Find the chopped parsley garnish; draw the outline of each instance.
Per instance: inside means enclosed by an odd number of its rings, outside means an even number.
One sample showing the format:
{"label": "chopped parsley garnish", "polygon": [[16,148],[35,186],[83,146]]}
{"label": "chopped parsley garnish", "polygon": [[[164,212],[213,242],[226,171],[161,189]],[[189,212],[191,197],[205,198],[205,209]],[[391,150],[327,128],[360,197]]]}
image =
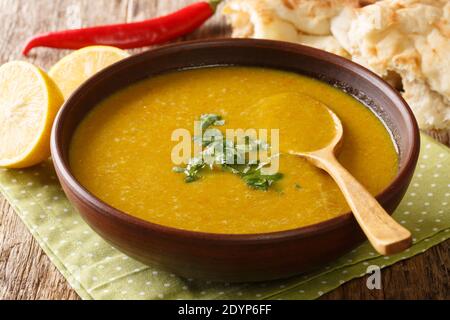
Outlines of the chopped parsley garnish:
{"label": "chopped parsley garnish", "polygon": [[[204,133],[213,126],[223,126],[225,123],[221,116],[213,114],[205,114],[200,117],[200,124],[202,132],[202,137],[194,137],[194,142],[203,145],[203,151],[195,157],[190,159],[185,167],[174,167],[173,171],[177,173],[184,173],[186,183],[191,183],[200,179],[202,171],[206,169],[212,170],[216,168],[238,175],[248,186],[254,189],[266,191],[278,180],[282,179],[283,175],[280,173],[269,175],[262,174],[261,169],[271,163],[263,163],[258,160],[250,160],[250,153],[257,152],[260,150],[269,150],[271,146],[258,140],[255,140],[248,136],[245,137],[245,142],[240,144],[230,141],[225,140],[222,135],[209,135]],[[274,155],[273,157],[280,155]]]}

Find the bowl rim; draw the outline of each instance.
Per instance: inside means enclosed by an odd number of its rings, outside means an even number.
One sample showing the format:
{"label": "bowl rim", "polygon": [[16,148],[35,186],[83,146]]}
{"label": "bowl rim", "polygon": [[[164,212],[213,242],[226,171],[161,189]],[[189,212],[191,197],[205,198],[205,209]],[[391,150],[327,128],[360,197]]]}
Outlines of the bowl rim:
{"label": "bowl rim", "polygon": [[75,97],[82,94],[84,90],[114,71],[126,68],[128,64],[141,59],[149,59],[155,55],[180,49],[191,49],[220,46],[221,47],[232,46],[262,48],[270,48],[274,50],[289,51],[299,55],[308,56],[334,64],[343,69],[357,74],[381,89],[398,109],[408,125],[408,130],[406,134],[412,141],[407,153],[402,155],[405,165],[399,168],[397,174],[390,184],[380,193],[376,196],[377,200],[382,199],[389,199],[392,194],[401,189],[404,182],[414,170],[418,159],[420,148],[420,136],[417,122],[411,109],[399,93],[380,77],[368,69],[347,59],[325,51],[302,45],[282,41],[253,39],[242,39],[224,38],[222,39],[199,40],[187,41],[166,45],[137,54],[113,64],[93,76],[80,86],[69,98],[58,113],[53,126],[51,137],[51,150],[53,162],[59,177],[68,187],[76,198],[94,208],[97,213],[113,218],[147,231],[154,232],[187,240],[207,240],[230,243],[264,243],[319,235],[328,232],[355,221],[353,214],[348,212],[334,218],[317,223],[293,229],[272,232],[247,234],[213,233],[187,230],[155,223],[138,218],[116,208],[99,199],[78,182],[71,172],[70,165],[63,157],[62,136],[63,125],[70,109]]}

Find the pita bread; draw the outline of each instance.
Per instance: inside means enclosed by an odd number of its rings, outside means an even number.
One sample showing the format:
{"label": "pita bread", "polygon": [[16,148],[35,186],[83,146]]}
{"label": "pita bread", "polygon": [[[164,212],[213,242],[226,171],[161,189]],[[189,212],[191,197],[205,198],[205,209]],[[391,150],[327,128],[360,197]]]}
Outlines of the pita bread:
{"label": "pita bread", "polygon": [[364,6],[358,1],[308,0],[231,0],[226,4],[224,11],[233,27],[233,36],[274,39],[300,43],[308,45],[350,58],[356,62],[370,69],[391,82],[401,83],[404,91],[403,96],[415,112],[420,128],[429,130],[434,129],[450,130],[450,0],[383,0]]}
{"label": "pita bread", "polygon": [[332,18],[336,17],[344,8],[348,8],[358,7],[359,0],[324,0],[320,1],[314,0],[231,0],[226,3],[222,11],[227,17],[233,28],[233,37],[247,37],[263,39],[281,40],[303,44],[344,56],[349,57],[348,54],[336,40],[331,33],[330,26]]}
{"label": "pita bread", "polygon": [[445,0],[384,0],[359,9],[345,9],[338,16],[334,18],[331,24],[331,32],[346,51],[351,55],[353,60],[367,67],[384,77],[393,72],[401,76],[405,98],[415,113],[421,129],[450,129],[450,21],[450,2]]}

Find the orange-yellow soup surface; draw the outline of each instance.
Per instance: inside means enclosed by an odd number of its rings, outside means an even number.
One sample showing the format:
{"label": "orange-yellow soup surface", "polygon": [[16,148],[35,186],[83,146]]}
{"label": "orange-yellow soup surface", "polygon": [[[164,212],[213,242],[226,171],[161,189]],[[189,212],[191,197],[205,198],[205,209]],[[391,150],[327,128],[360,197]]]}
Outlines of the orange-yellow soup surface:
{"label": "orange-yellow soup surface", "polygon": [[267,191],[253,190],[236,175],[218,170],[204,173],[201,179],[192,183],[185,183],[183,175],[173,172],[172,149],[177,144],[170,139],[175,129],[184,128],[193,132],[193,123],[203,114],[219,114],[226,120],[226,128],[263,128],[281,121],[280,140],[281,148],[298,144],[309,149],[322,145],[333,134],[325,117],[296,117],[295,108],[302,108],[302,97],[306,95],[325,104],[339,116],[344,126],[344,143],[338,159],[371,193],[376,194],[384,190],[397,173],[397,153],[389,133],[376,116],[357,100],[341,91],[319,81],[293,73],[261,68],[231,67],[216,67],[170,73],[145,80],[124,89],[106,99],[91,111],[76,130],[70,148],[70,164],[76,179],[93,194],[110,205],[131,215],[154,223],[189,230],[217,233],[248,234],[288,230],[328,220],[350,211],[337,186],[328,175],[302,159],[287,155],[280,156],[280,171],[285,176]]}

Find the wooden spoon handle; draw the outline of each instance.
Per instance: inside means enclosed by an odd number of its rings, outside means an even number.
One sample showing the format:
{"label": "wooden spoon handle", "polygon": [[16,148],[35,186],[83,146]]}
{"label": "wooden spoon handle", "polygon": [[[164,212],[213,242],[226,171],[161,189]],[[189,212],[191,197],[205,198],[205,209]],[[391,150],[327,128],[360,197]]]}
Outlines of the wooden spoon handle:
{"label": "wooden spoon handle", "polygon": [[399,224],[386,212],[372,195],[342,166],[334,156],[322,157],[312,159],[317,165],[329,173],[339,186],[352,210],[355,217],[374,248],[382,255],[388,255],[400,252],[411,246],[412,241],[410,232]]}

